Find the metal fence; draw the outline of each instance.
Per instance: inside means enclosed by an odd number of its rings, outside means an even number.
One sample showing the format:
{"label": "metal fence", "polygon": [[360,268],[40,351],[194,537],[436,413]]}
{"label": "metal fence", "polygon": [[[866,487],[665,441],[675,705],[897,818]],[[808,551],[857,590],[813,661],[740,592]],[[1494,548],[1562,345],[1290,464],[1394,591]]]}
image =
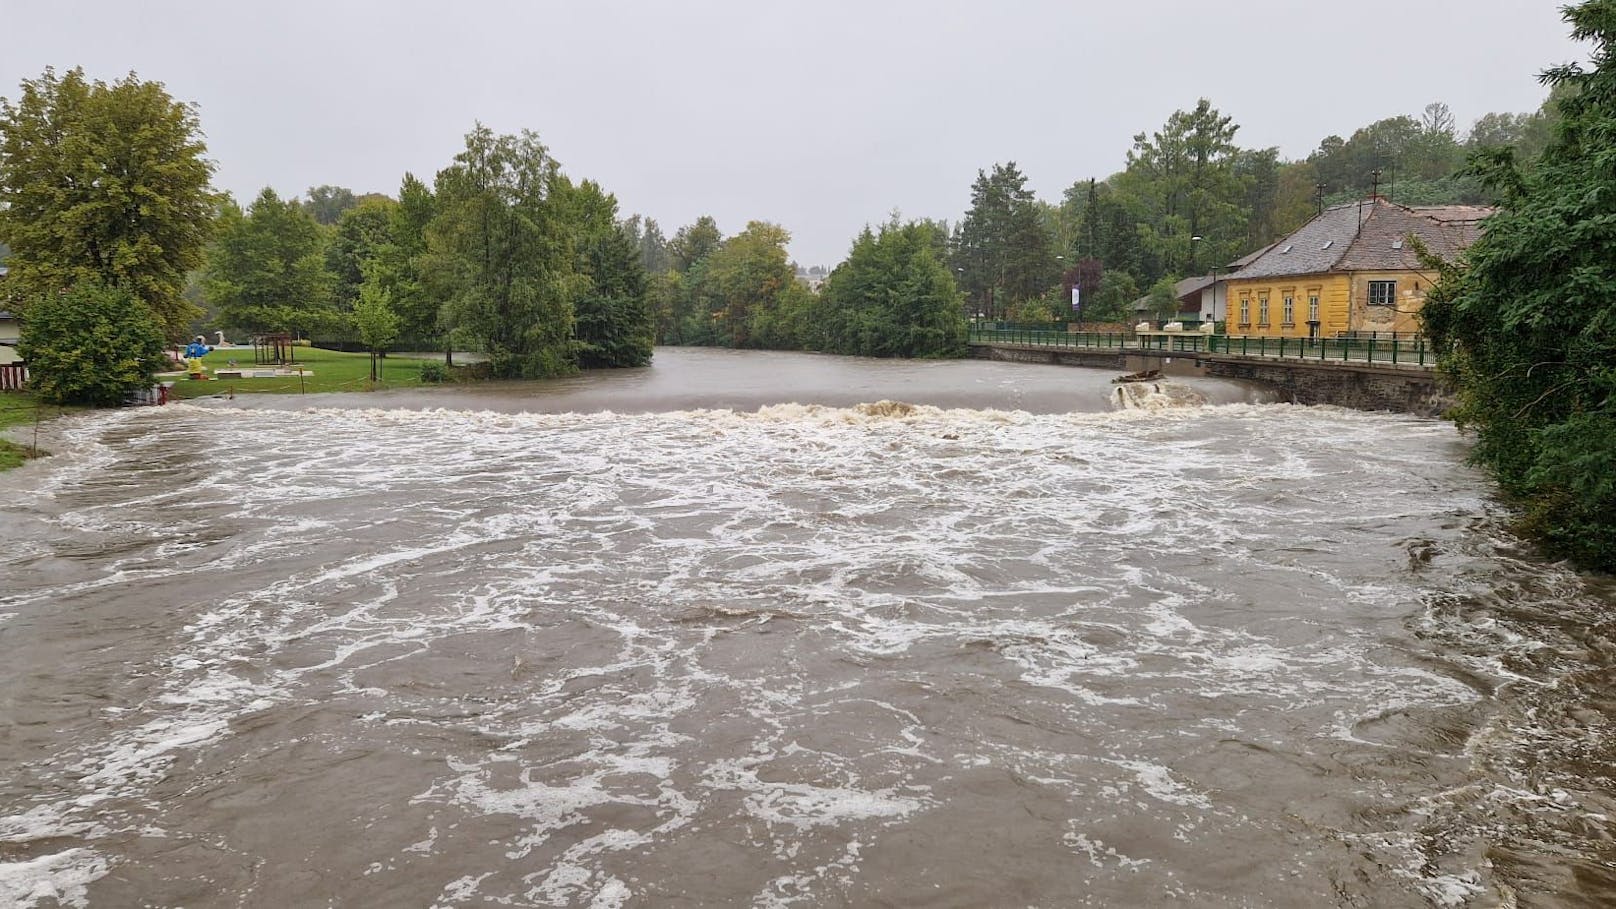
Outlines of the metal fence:
{"label": "metal fence", "polygon": [[1195,333],[1157,332],[1142,334],[1123,332],[1065,332],[1022,329],[973,329],[968,337],[971,343],[1051,347],[1075,350],[1201,353],[1353,363],[1427,367],[1434,365],[1434,355],[1424,338],[1300,338],[1233,336]]}

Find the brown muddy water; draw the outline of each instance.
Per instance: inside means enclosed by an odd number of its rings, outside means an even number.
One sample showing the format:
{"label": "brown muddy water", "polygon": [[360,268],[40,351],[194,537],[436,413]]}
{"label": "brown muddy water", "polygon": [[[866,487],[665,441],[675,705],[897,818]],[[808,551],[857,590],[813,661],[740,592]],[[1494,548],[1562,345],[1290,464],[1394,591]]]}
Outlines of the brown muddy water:
{"label": "brown muddy water", "polygon": [[1449,423],[1270,403],[1253,388],[1206,380],[1152,390],[1118,411],[1108,372],[972,362],[903,363],[785,354],[660,350],[653,368],[554,383],[339,397],[238,399],[79,416],[57,425],[56,454],[0,478],[0,906],[1600,906],[1616,904],[1613,588],[1536,557],[1517,540]]}

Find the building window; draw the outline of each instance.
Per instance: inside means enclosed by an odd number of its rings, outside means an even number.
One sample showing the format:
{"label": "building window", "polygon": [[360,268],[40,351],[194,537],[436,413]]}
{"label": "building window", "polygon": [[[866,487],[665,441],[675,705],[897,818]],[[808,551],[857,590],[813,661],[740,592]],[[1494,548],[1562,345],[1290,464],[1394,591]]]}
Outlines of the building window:
{"label": "building window", "polygon": [[1250,325],[1250,298],[1246,295],[1240,296],[1239,317],[1239,325]]}
{"label": "building window", "polygon": [[1294,324],[1294,300],[1292,294],[1286,293],[1283,297],[1282,324],[1288,326]]}
{"label": "building window", "polygon": [[1396,297],[1396,281],[1368,281],[1368,304],[1374,306],[1394,306]]}
{"label": "building window", "polygon": [[1315,292],[1310,292],[1308,296],[1308,321],[1314,323],[1319,322],[1319,295]]}
{"label": "building window", "polygon": [[1258,324],[1265,327],[1269,325],[1269,298],[1267,293],[1261,293],[1258,298]]}

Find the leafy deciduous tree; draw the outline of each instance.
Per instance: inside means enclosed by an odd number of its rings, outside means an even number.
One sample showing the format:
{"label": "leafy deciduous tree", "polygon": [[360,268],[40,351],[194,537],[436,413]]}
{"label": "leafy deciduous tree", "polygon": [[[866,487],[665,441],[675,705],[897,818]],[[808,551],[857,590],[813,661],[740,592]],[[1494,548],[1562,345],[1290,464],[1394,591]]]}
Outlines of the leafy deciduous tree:
{"label": "leafy deciduous tree", "polygon": [[311,187],[307,193],[308,201],[304,204],[316,222],[324,226],[335,226],[345,212],[357,205],[359,200],[351,189],[329,185],[322,185],[317,187]]}
{"label": "leafy deciduous tree", "polygon": [[224,327],[234,332],[255,333],[291,331],[305,334],[334,331],[342,321],[330,303],[331,282],[325,259],[326,233],[299,203],[282,199],[271,189],[264,189],[245,214],[232,202],[225,203],[203,277],[204,297]]}
{"label": "leafy deciduous tree", "polygon": [[444,309],[450,324],[487,352],[495,376],[533,378],[566,374],[575,371],[572,343],[574,314],[571,302],[572,250],[564,213],[550,198],[561,178],[558,165],[532,131],[501,136],[479,123],[466,137],[466,148],[436,178],[437,214],[428,228],[430,283],[445,293]]}
{"label": "leafy deciduous tree", "polygon": [[24,299],[53,294],[80,281],[91,280],[122,289],[152,311],[168,338],[181,338],[198,311],[181,297],[187,273],[201,265],[217,201],[209,186],[213,165],[207,160],[195,108],[172,99],[160,83],[141,81],[133,74],[111,84],[87,81],[79,68],[60,76],[48,68],[39,79],[23,81],[17,102],[0,99],[0,240],[11,246],[9,282],[22,290]]}
{"label": "leafy deciduous tree", "polygon": [[936,254],[935,235],[939,226],[921,222],[899,223],[895,217],[873,234],[868,228],[855,240],[847,260],[833,271],[822,292],[825,349],[835,352],[868,356],[943,357],[963,355],[966,327],[962,306],[962,296],[947,265]]}

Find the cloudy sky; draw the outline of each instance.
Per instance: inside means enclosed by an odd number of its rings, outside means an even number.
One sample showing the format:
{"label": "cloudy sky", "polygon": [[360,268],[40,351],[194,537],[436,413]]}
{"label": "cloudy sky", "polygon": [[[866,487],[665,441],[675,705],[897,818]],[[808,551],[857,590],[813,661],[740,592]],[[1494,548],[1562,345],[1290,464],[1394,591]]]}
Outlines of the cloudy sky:
{"label": "cloudy sky", "polygon": [[822,0],[813,3],[764,0],[617,0],[462,2],[0,0],[0,97],[50,65],[110,80],[132,69],[199,107],[220,187],[248,200],[265,184],[292,195],[323,182],[392,193],[406,170],[428,179],[454,155],[474,120],[504,132],[534,128],[572,176],[594,178],[619,197],[622,210],[656,217],[667,233],[707,212],[729,233],[756,219],[780,222],[794,234],[793,254],[803,265],[836,263],[859,227],[891,213],[957,219],[977,169],[1015,159],[1040,195],[1054,201],[1073,181],[1120,170],[1132,137],[1205,96],[1241,125],[1239,141],[1302,158],[1324,137],[1445,100],[1463,128],[1486,111],[1532,111],[1545,95],[1534,75],[1549,65],[1585,57],[1550,0],[1368,0],[1329,4],[1297,0],[997,0]]}

